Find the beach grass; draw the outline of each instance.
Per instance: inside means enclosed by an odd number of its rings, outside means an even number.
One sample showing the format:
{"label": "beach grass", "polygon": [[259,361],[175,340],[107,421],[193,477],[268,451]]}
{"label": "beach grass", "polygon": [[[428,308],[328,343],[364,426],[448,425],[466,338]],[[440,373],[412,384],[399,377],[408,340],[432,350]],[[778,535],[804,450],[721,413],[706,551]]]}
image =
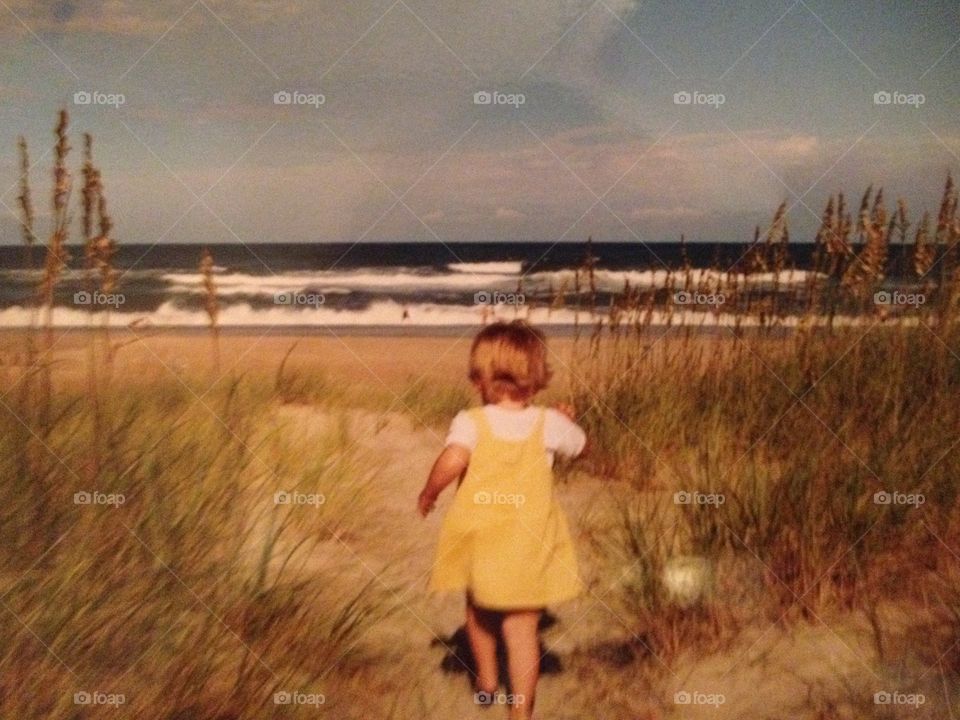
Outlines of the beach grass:
{"label": "beach grass", "polygon": [[[958,490],[960,405],[956,191],[949,178],[937,220],[919,224],[913,252],[915,290],[924,300],[903,309],[878,301],[893,237],[906,235],[906,209],[887,215],[881,193],[867,192],[853,221],[842,197],[830,198],[819,234],[815,272],[787,307],[777,289],[791,269],[784,207],[743,259],[747,270],[771,279],[747,289],[736,272],[700,276],[680,267],[657,289],[626,288],[605,307],[597,307],[590,253],[575,277],[580,318],[573,339],[551,346],[555,381],[544,402],[570,401],[590,438],[590,454],[576,469],[561,472],[563,493],[600,481],[604,508],[574,513],[594,605],[602,605],[624,651],[607,652],[590,639],[572,656],[575,669],[596,679],[579,700],[594,708],[615,684],[626,702],[642,686],[651,717],[682,717],[674,693],[680,668],[739,649],[746,658],[766,633],[827,628],[854,655],[860,674],[840,690],[819,688],[787,718],[920,717],[871,699],[886,690],[925,694],[933,718],[957,701],[960,631]],[[32,329],[2,337],[0,492],[0,642],[0,716],[81,718],[90,697],[119,698],[130,716],[243,718],[315,716],[318,700],[338,718],[365,717],[386,701],[361,685],[407,646],[395,639],[372,658],[364,652],[368,632],[402,609],[423,573],[407,556],[417,537],[402,518],[413,511],[413,493],[381,481],[385,475],[412,484],[407,467],[386,469],[384,457],[415,458],[422,475],[452,415],[475,401],[463,374],[434,371],[446,353],[389,357],[389,339],[343,354],[340,364],[287,340],[273,341],[275,355],[237,353],[219,327],[213,254],[200,256],[210,335],[167,344],[140,329],[109,330],[92,311],[89,330],[69,354],[58,346],[53,296],[67,257],[69,173],[64,113],[57,124],[53,221]],[[81,192],[90,288],[113,290],[111,225],[88,139]],[[731,324],[700,332],[713,310],[677,301],[677,293],[728,294]],[[21,191],[24,237],[32,250],[37,236],[28,184]],[[402,693],[410,679],[393,672],[377,689]],[[415,700],[430,708],[429,695],[393,701],[395,718]],[[752,695],[727,679],[731,701]],[[616,657],[620,675],[606,670],[600,655]],[[850,641],[832,629],[866,627]],[[283,702],[297,692],[315,704]],[[406,352],[421,341],[404,337]],[[431,627],[418,615],[417,633]]]}
{"label": "beach grass", "polygon": [[[281,403],[258,392],[258,382],[223,382],[201,397],[171,377],[162,381],[124,384],[99,396],[102,460],[96,465],[89,435],[93,412],[80,391],[57,393],[50,428],[24,428],[15,413],[2,416],[3,567],[0,594],[8,610],[0,624],[7,660],[16,658],[16,673],[4,672],[2,710],[4,717],[74,717],[74,693],[123,694],[125,712],[155,716],[233,717],[242,712],[273,716],[273,692],[307,691],[338,664],[349,663],[351,645],[385,606],[378,588],[367,582],[345,587],[331,581],[343,568],[310,565],[322,546],[337,543],[370,518],[363,511],[374,465],[361,454],[343,423],[312,429],[274,412]],[[302,453],[301,442],[310,442],[311,453]]]}

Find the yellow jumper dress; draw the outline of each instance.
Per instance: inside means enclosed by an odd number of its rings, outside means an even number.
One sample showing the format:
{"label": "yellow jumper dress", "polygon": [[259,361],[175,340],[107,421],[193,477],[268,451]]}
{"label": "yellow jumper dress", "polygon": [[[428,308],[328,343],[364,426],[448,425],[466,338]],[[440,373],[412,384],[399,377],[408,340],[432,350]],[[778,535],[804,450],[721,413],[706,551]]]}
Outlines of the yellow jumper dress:
{"label": "yellow jumper dress", "polygon": [[518,441],[505,440],[494,436],[482,407],[469,412],[477,430],[477,445],[471,456],[466,475],[443,522],[430,585],[431,590],[468,590],[477,606],[497,610],[537,608],[572,598],[582,590],[575,554],[565,517],[554,496],[552,471],[547,457],[543,432],[545,411],[541,410],[532,432],[526,439]]}

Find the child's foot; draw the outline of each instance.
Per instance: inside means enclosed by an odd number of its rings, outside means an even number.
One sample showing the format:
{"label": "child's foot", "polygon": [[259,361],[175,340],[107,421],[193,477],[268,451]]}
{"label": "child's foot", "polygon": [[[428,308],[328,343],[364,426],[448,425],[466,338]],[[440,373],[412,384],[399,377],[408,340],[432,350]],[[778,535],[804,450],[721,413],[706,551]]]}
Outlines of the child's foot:
{"label": "child's foot", "polygon": [[525,702],[511,704],[509,716],[510,720],[532,720],[533,715],[531,703],[526,702]]}

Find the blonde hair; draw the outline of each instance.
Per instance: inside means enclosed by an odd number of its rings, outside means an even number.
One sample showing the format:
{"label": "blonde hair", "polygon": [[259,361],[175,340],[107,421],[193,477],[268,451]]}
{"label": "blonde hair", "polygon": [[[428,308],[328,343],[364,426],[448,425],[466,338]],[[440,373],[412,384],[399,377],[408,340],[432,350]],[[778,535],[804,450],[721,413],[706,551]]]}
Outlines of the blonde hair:
{"label": "blonde hair", "polygon": [[507,398],[516,401],[525,401],[547,386],[551,373],[547,363],[545,338],[542,332],[520,319],[510,323],[498,322],[483,329],[475,338],[472,345],[469,364],[469,379],[480,387],[484,402],[495,403]]}

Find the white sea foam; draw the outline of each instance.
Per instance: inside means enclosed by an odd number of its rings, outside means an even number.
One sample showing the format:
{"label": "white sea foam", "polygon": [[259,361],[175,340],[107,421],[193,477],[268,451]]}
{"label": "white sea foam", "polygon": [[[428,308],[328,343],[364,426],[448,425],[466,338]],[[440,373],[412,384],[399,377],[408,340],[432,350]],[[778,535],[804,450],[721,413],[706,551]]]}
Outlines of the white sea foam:
{"label": "white sea foam", "polygon": [[[543,307],[472,306],[432,304],[428,303],[404,305],[391,300],[372,302],[368,307],[357,310],[338,310],[325,306],[298,308],[283,306],[255,308],[244,302],[222,306],[218,321],[223,328],[322,327],[359,327],[380,326],[405,327],[476,326],[497,319],[510,320],[523,317],[540,326],[571,326],[577,321],[583,326],[590,326],[604,316],[566,308],[553,310]],[[95,314],[95,323],[99,324],[106,318],[110,327],[121,328],[135,322],[139,325],[157,327],[206,327],[209,321],[205,312],[183,309],[168,301],[153,312],[112,312],[106,315]],[[651,324],[656,326],[679,325],[696,328],[735,327],[738,323],[735,315],[722,312],[704,312],[680,308],[672,312],[656,311],[652,313]],[[53,325],[62,328],[84,328],[90,326],[90,314],[85,310],[69,307],[56,307],[53,316]],[[12,328],[29,326],[32,314],[29,308],[15,306],[0,310],[0,327]],[[836,316],[834,326],[850,326],[874,323],[874,317]],[[740,317],[739,327],[754,327],[760,324],[757,317]],[[787,316],[781,324],[786,327],[796,327],[801,320],[795,316]],[[825,325],[828,319],[824,316],[807,320],[815,325]],[[917,318],[906,318],[900,322],[914,323]]]}
{"label": "white sea foam", "polygon": [[448,264],[447,268],[454,272],[478,274],[508,274],[519,275],[522,270],[522,261],[503,261],[501,262],[462,262]]}
{"label": "white sea foam", "polygon": [[[517,278],[506,275],[487,275],[482,277],[468,274],[419,274],[407,272],[384,274],[365,272],[317,272],[313,273],[291,273],[279,275],[258,275],[235,273],[219,275],[215,279],[218,294],[229,295],[271,295],[275,292],[301,289],[307,287],[318,289],[328,287],[342,292],[353,290],[409,292],[447,290],[475,291],[515,285]],[[161,278],[171,284],[173,290],[181,292],[203,292],[202,278],[199,274],[187,273],[166,273]]]}
{"label": "white sea foam", "polygon": [[[403,294],[445,291],[471,293],[483,290],[514,291],[521,280],[520,274],[459,272],[443,274],[420,274],[412,272],[377,273],[366,271],[350,272],[320,271],[271,275],[259,275],[237,272],[220,274],[215,279],[218,294],[225,296],[270,296],[274,293],[309,288],[319,292],[342,293],[353,291]],[[811,272],[798,270],[781,273],[778,279],[773,273],[729,274],[710,270],[692,269],[689,274],[691,286],[717,287],[721,284],[728,286],[734,283],[740,287],[756,287],[771,286],[777,281],[781,287],[801,286],[811,279]],[[661,288],[666,286],[669,273],[665,270],[623,271],[598,270],[594,274],[594,281],[599,291],[620,292],[626,283],[635,288]],[[534,272],[521,278],[523,287],[534,290],[562,289],[572,293],[575,283],[574,272],[569,270]],[[171,290],[183,293],[205,293],[200,273],[175,273],[161,274],[162,279],[171,284]],[[686,281],[686,273],[673,272],[674,287],[682,287]],[[579,285],[584,292],[589,281],[582,272]],[[489,263],[476,265],[502,266],[510,263]]]}

